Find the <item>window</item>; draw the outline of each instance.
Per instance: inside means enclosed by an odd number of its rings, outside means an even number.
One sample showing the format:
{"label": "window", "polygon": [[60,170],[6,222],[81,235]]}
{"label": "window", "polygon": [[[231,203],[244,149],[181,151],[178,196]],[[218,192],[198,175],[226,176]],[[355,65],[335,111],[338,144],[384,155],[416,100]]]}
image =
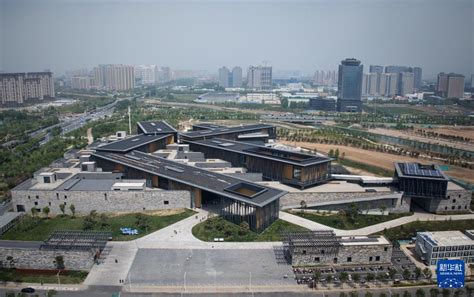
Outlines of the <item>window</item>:
{"label": "window", "polygon": [[28,199],[31,199],[30,195],[28,195]]}
{"label": "window", "polygon": [[50,205],[48,206],[51,206],[51,202],[47,203]]}
{"label": "window", "polygon": [[451,202],[456,203],[456,199],[452,199],[454,200]]}
{"label": "window", "polygon": [[64,195],[64,199],[67,199],[67,195]]}
{"label": "window", "polygon": [[325,250],[321,250],[321,254],[325,254]]}
{"label": "window", "polygon": [[62,203],[65,205],[68,203],[66,202]]}
{"label": "window", "polygon": [[104,197],[106,201],[107,199],[107,193],[104,193]]}
{"label": "window", "polygon": [[303,250],[302,253],[304,255],[306,255],[306,250]]}
{"label": "window", "polygon": [[40,196],[36,195],[36,199],[39,199],[39,197]]}
{"label": "window", "polygon": [[376,256],[375,259],[375,261],[380,261],[380,256]]}
{"label": "window", "polygon": [[37,207],[38,203],[37,200],[36,202],[35,200],[34,205],[36,205]]}
{"label": "window", "polygon": [[387,251],[388,249],[388,247],[384,247],[384,251]]}
{"label": "window", "polygon": [[371,255],[369,258],[369,262],[370,262],[374,259],[373,258]]}
{"label": "window", "polygon": [[320,258],[319,257],[315,257],[314,260],[314,262],[319,263],[320,262]]}
{"label": "window", "polygon": [[56,193],[56,196],[59,201],[59,193]]}
{"label": "window", "polygon": [[300,178],[301,176],[301,168],[295,167],[293,169],[293,178]]}
{"label": "window", "polygon": [[459,204],[458,209],[461,209],[463,207],[460,205]]}
{"label": "window", "polygon": [[164,205],[168,205],[169,203],[169,201],[165,200],[164,203]]}
{"label": "window", "polygon": [[337,264],[338,262],[338,258],[334,258],[333,261],[334,264]]}
{"label": "window", "polygon": [[447,206],[445,206],[445,210],[447,210]]}
{"label": "window", "polygon": [[347,262],[352,262],[352,257],[347,257]]}
{"label": "window", "polygon": [[455,206],[451,206],[453,207],[450,209],[454,210],[455,208]]}
{"label": "window", "polygon": [[25,208],[24,205],[17,205],[17,212],[25,212]]}

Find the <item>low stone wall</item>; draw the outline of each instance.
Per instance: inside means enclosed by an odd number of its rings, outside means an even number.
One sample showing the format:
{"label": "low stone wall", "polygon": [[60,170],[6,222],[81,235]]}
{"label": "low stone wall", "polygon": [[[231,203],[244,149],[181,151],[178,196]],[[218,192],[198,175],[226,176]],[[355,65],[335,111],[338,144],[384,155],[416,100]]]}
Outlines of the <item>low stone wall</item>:
{"label": "low stone wall", "polygon": [[380,192],[376,193],[356,192],[340,192],[334,193],[306,192],[300,193],[289,193],[282,197],[280,203],[282,209],[300,208],[300,201],[305,201],[307,208],[311,209],[328,210],[338,211],[339,210],[348,210],[354,202],[361,211],[369,210],[370,211],[377,211],[384,205],[387,213],[402,213],[410,211],[410,204],[411,202],[409,197],[403,197],[402,193],[392,192]]}
{"label": "low stone wall", "polygon": [[23,190],[19,191],[12,191],[12,201],[14,210],[18,212],[18,205],[22,206],[27,213],[34,207],[41,209],[49,206],[51,214],[61,214],[60,205],[65,203],[66,213],[70,212],[69,205],[74,204],[77,214],[86,214],[93,210],[100,212],[127,212],[149,210],[176,209],[191,207],[191,195],[189,191],[146,190],[144,191],[58,191]]}
{"label": "low stone wall", "polygon": [[[41,250],[37,248],[0,248],[0,266],[8,268],[35,269],[49,269],[53,270],[57,268],[55,261],[56,256],[63,256],[65,270],[76,270],[89,271],[94,263],[94,254],[90,251],[72,251],[50,250]],[[11,256],[13,260],[9,260]]]}
{"label": "low stone wall", "polygon": [[415,203],[427,211],[433,213],[445,213],[466,212],[470,212],[470,207],[472,196],[472,192],[467,190],[448,190],[446,199],[434,198],[411,198]]}

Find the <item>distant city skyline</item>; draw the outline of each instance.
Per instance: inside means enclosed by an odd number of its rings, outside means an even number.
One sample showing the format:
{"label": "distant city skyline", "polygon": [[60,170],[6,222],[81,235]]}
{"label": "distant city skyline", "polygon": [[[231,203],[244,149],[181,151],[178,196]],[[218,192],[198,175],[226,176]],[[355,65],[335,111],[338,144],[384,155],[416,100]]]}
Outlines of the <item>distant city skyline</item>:
{"label": "distant city skyline", "polygon": [[423,78],[434,79],[439,72],[456,72],[469,77],[474,73],[472,24],[473,0],[441,0],[397,1],[353,0],[330,1],[324,0],[288,2],[250,1],[231,2],[227,1],[134,1],[106,0],[102,1],[16,0],[0,0],[0,71],[9,72],[41,71],[48,69],[60,75],[67,70],[103,64],[125,64],[130,65],[153,64],[179,69],[204,70],[211,73],[223,65],[240,65],[244,73],[250,65],[257,65],[267,60],[276,72],[299,72],[310,76],[318,69],[336,69],[340,61],[348,57],[358,58],[365,65],[364,72],[368,72],[368,65],[416,65],[423,68]]}

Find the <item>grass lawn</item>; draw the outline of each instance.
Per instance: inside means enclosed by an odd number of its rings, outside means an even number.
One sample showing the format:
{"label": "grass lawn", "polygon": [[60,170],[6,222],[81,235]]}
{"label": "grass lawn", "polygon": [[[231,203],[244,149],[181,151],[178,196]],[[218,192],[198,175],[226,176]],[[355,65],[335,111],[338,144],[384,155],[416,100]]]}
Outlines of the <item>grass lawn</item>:
{"label": "grass lawn", "polygon": [[[0,268],[0,281],[8,282],[42,283],[58,283],[58,278],[56,273],[52,273],[29,271],[20,270],[4,268]],[[82,271],[65,271],[60,274],[60,284],[78,284],[82,283],[85,279],[89,273]]]}
{"label": "grass lawn", "polygon": [[416,232],[429,231],[450,231],[457,230],[461,231],[474,229],[474,220],[450,220],[446,221],[418,221],[410,223],[393,228],[385,230],[378,233],[385,235],[388,239],[392,241],[410,239],[416,236]]}
{"label": "grass lawn", "polygon": [[396,214],[378,215],[367,215],[359,214],[354,221],[350,219],[347,215],[339,214],[333,214],[325,215],[312,212],[306,212],[302,213],[297,211],[290,213],[321,224],[338,229],[345,230],[352,230],[361,228],[392,220],[402,217],[412,215],[411,213]]}
{"label": "grass lawn", "polygon": [[[105,220],[105,224],[101,224],[104,220],[99,216],[96,223],[91,230],[95,230],[112,231],[114,240],[124,241],[138,238],[177,222],[196,213],[196,212],[186,209],[180,212],[168,215],[142,214],[147,219],[149,227],[145,230],[137,227],[137,223],[136,214],[133,213],[114,216],[107,216]],[[85,216],[78,216],[74,217],[68,216],[57,216],[49,219],[43,218],[34,218],[30,216],[26,216],[18,225],[11,229],[0,238],[6,240],[20,240],[41,241],[47,239],[50,234],[56,230],[83,230]],[[139,235],[122,235],[120,231],[120,227],[127,227],[139,229]]]}
{"label": "grass lawn", "polygon": [[195,237],[203,241],[214,241],[214,238],[224,238],[225,241],[236,242],[267,241],[280,241],[281,239],[280,233],[283,231],[307,231],[307,229],[282,220],[277,220],[263,232],[259,234],[249,230],[247,231],[242,231],[240,226],[225,220],[220,217],[214,217],[193,227],[192,232]]}

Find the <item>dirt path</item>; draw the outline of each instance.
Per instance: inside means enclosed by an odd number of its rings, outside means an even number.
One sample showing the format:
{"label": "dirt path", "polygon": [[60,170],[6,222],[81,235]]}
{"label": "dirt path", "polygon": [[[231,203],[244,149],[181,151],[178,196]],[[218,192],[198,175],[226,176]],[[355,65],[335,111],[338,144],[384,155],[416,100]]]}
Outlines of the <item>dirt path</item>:
{"label": "dirt path", "polygon": [[[332,149],[338,148],[341,154],[344,152],[347,159],[354,161],[389,170],[393,170],[393,163],[397,161],[408,162],[429,162],[444,165],[443,163],[435,160],[429,160],[418,158],[414,158],[406,156],[400,156],[386,153],[371,151],[339,145],[304,142],[282,141],[278,141],[288,145],[311,149],[315,149],[320,152],[327,153]],[[449,165],[449,170],[445,172],[451,176],[473,183],[474,183],[474,170],[472,170],[460,167]]]}

